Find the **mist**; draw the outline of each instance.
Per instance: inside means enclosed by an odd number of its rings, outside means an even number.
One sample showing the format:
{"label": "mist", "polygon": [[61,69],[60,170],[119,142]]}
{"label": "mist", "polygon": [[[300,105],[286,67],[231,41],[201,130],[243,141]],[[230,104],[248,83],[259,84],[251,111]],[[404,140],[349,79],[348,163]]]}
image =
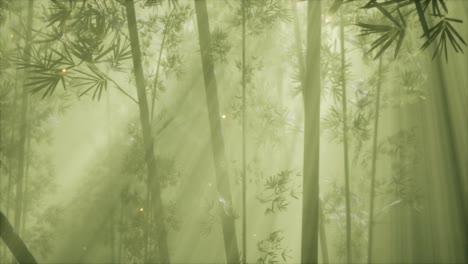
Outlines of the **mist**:
{"label": "mist", "polygon": [[0,0],[0,237],[0,263],[355,263],[468,263],[468,56],[466,52],[468,2],[461,0],[377,0],[49,0]]}

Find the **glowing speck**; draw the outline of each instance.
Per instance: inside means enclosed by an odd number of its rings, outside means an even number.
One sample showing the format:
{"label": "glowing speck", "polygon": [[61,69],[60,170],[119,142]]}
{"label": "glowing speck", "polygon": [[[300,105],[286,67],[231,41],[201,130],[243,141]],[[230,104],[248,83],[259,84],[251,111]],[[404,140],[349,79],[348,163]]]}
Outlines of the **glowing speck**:
{"label": "glowing speck", "polygon": [[224,114],[223,113],[221,117],[223,118],[221,119],[226,119],[226,115]]}
{"label": "glowing speck", "polygon": [[65,68],[61,70],[64,74],[67,70]]}
{"label": "glowing speck", "polygon": [[12,34],[9,36],[12,38],[15,36]]}
{"label": "glowing speck", "polygon": [[142,208],[140,208],[140,212],[143,212],[145,210]]}

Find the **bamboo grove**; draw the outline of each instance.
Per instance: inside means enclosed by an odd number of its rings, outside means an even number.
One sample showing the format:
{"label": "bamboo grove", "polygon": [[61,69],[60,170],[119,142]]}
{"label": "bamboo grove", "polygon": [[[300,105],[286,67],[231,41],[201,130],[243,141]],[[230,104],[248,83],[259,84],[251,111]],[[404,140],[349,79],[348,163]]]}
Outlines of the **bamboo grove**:
{"label": "bamboo grove", "polygon": [[406,263],[468,263],[468,66],[466,51],[468,1],[460,0],[0,0],[0,238],[0,263]]}

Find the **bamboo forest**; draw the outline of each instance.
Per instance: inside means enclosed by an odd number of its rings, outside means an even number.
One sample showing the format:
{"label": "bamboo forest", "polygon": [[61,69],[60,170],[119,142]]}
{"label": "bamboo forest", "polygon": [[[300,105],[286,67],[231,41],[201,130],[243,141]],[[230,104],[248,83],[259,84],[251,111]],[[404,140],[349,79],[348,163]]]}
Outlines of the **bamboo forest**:
{"label": "bamboo forest", "polygon": [[0,0],[0,264],[50,263],[215,264],[383,263],[468,263],[468,0]]}

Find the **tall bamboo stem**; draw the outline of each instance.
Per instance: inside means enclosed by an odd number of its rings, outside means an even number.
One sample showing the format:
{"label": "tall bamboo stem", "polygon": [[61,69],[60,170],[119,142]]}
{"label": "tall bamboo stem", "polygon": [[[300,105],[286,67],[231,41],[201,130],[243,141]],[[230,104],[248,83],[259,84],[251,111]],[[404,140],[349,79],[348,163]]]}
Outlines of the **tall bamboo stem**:
{"label": "tall bamboo stem", "polygon": [[304,148],[303,171],[303,195],[302,216],[301,263],[318,263],[318,242],[319,232],[318,228],[319,220],[319,153],[320,131],[320,101],[321,81],[320,77],[321,67],[320,57],[321,43],[321,1],[308,1],[307,46],[305,86],[303,87],[304,107]]}
{"label": "tall bamboo stem", "polygon": [[245,14],[246,10],[245,4],[245,0],[242,0],[242,198],[243,216],[242,220],[243,226],[242,235],[243,233],[242,241],[243,255],[242,253],[243,258],[242,259],[244,264],[247,264],[247,208],[246,195],[247,191],[246,176],[246,77],[245,79],[246,71],[246,62],[245,58],[246,52],[246,45]]}
{"label": "tall bamboo stem", "polygon": [[[23,184],[25,168],[26,145],[27,131],[27,121],[28,99],[28,90],[26,84],[27,83],[23,83],[21,109],[20,123],[21,121],[18,149],[18,172],[16,184],[16,201],[15,212],[14,225],[19,233],[21,226],[21,222],[23,202]],[[27,19],[26,28],[25,49],[23,55],[23,59],[27,65],[30,61],[31,48],[32,36],[32,27],[34,12],[34,0],[29,0],[28,3]],[[28,78],[24,78],[25,81]]]}
{"label": "tall bamboo stem", "polygon": [[[305,85],[305,64],[303,56],[302,45],[301,47],[302,42],[301,37],[298,16],[297,11],[296,0],[294,0],[290,2],[291,4],[291,8],[293,11],[294,31],[296,46],[296,56],[298,61],[300,81],[301,85],[301,90],[303,101],[305,103],[305,98],[303,92]],[[322,259],[323,263],[328,263],[329,261],[327,241],[326,233],[325,224],[323,220],[324,216],[321,208],[321,204],[319,204],[319,212],[320,216],[319,223],[319,231],[320,243],[322,255]]]}
{"label": "tall bamboo stem", "polygon": [[211,56],[211,38],[207,8],[205,0],[195,0],[195,6],[199,36],[200,48],[204,81],[205,87],[206,100],[208,108],[208,113],[212,145],[212,152],[215,165],[215,169],[220,206],[222,211],[221,218],[225,249],[227,263],[237,263],[241,260],[239,256],[234,218],[232,214],[232,200],[229,180],[226,163],[225,149],[220,116],[220,111],[218,97],[218,90],[214,70],[214,65]]}
{"label": "tall bamboo stem", "polygon": [[[2,146],[3,142],[2,143],[3,137],[3,128],[2,124],[3,116],[3,97],[0,97],[0,158],[1,158],[3,154],[3,150]],[[4,164],[2,160],[0,160],[0,192],[2,191],[3,183],[3,173]],[[4,250],[4,242],[0,240],[0,264],[3,260]],[[4,198],[2,193],[0,193],[0,208],[2,208],[2,202]]]}
{"label": "tall bamboo stem", "polygon": [[322,263],[329,263],[328,246],[326,233],[324,220],[325,218],[322,207],[322,202],[319,206],[320,219],[319,220],[319,230],[320,242],[322,258]]}
{"label": "tall bamboo stem", "polygon": [[32,254],[19,236],[15,231],[13,227],[4,214],[0,210],[0,238],[3,240],[19,263],[20,264],[37,264],[37,262]]}
{"label": "tall bamboo stem", "polygon": [[349,160],[348,135],[347,112],[347,103],[346,80],[346,57],[344,33],[344,23],[343,12],[341,9],[340,14],[340,39],[341,57],[342,85],[342,105],[343,127],[343,135],[344,157],[344,165],[345,187],[346,213],[346,237],[347,259],[347,263],[352,263],[351,233],[351,215],[350,194],[349,171]]}
{"label": "tall bamboo stem", "polygon": [[145,147],[145,156],[147,165],[149,184],[152,193],[151,197],[154,205],[154,211],[157,215],[156,222],[158,229],[159,260],[163,263],[170,263],[166,230],[164,222],[163,206],[162,206],[160,181],[156,174],[156,167],[151,126],[148,103],[146,94],[145,83],[142,64],[136,17],[133,0],[126,0],[125,4],[132,56],[135,76],[139,107],[140,119],[142,127],[144,145]]}
{"label": "tall bamboo stem", "polygon": [[23,239],[27,239],[25,235],[26,226],[28,214],[28,206],[29,180],[30,176],[29,174],[31,159],[31,140],[30,129],[28,125],[27,134],[26,152],[25,154],[26,156],[24,180],[24,188],[23,193],[24,201],[23,205],[22,212],[21,226],[20,233],[23,234]]}
{"label": "tall bamboo stem", "polygon": [[378,75],[378,80],[376,93],[375,108],[374,126],[372,154],[371,174],[370,197],[369,196],[370,204],[368,226],[368,245],[367,249],[368,263],[370,264],[372,261],[373,232],[374,216],[375,187],[375,183],[377,163],[377,157],[378,131],[380,111],[380,99],[382,80],[382,57],[379,62]]}

